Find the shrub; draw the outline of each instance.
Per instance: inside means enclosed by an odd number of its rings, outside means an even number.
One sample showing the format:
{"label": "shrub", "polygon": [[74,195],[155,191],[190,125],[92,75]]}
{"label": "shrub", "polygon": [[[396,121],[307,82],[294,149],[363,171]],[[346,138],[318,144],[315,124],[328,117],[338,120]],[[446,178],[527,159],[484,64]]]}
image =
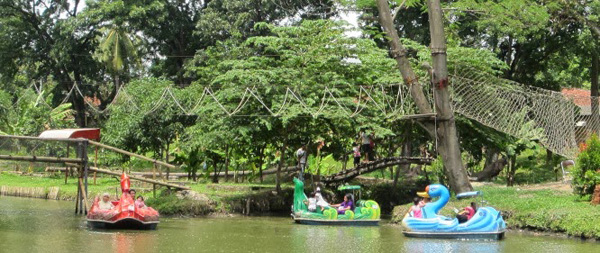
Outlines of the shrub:
{"label": "shrub", "polygon": [[575,192],[580,195],[588,195],[593,193],[595,185],[600,184],[600,141],[595,133],[594,133],[586,143],[586,148],[580,154],[577,160],[576,170],[573,173],[573,187]]}

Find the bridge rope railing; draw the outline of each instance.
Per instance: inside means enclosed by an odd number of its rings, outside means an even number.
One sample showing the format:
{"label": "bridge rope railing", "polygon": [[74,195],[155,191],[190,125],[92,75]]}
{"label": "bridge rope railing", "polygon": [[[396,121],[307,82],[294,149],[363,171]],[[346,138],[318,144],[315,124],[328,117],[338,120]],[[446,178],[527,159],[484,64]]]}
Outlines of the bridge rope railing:
{"label": "bridge rope railing", "polygon": [[[419,115],[410,94],[411,87],[399,84],[373,84],[371,85],[345,85],[301,88],[274,85],[268,88],[253,86],[246,87],[204,86],[199,88],[193,96],[180,96],[181,90],[170,86],[163,88],[156,99],[142,106],[142,101],[122,86],[117,92],[113,100],[102,110],[88,99],[84,99],[89,108],[98,113],[108,113],[118,105],[142,115],[148,115],[167,107],[174,108],[183,114],[201,116],[209,112],[219,111],[229,117],[269,116],[278,117],[301,113],[313,118],[325,116],[347,117],[351,118],[379,114],[389,119],[411,118],[406,115]],[[561,93],[525,85],[467,68],[462,68],[450,76],[452,107],[455,112],[499,131],[515,137],[536,140],[542,145],[557,154],[572,158],[576,157],[579,152],[578,144],[588,138],[591,133],[600,129],[600,117],[590,117],[591,111],[580,104],[591,106],[592,96],[566,96]],[[62,101],[67,102],[71,96],[86,97],[76,82]],[[422,80],[424,92],[433,108],[433,94],[430,83],[426,78]]]}

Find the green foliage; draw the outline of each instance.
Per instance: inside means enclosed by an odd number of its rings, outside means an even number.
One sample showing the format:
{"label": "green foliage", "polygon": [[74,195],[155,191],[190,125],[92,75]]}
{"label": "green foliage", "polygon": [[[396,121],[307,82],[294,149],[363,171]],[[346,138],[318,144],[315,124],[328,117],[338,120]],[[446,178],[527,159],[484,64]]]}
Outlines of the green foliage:
{"label": "green foliage", "polygon": [[592,194],[596,185],[600,184],[600,140],[596,134],[595,134],[590,137],[586,143],[586,149],[581,152],[578,157],[575,171],[573,173],[573,184],[575,192],[581,195],[587,195]]}
{"label": "green foliage", "polygon": [[139,151],[143,152],[152,151],[160,158],[162,151],[167,151],[167,146],[171,144],[177,136],[183,133],[185,127],[190,125],[195,121],[195,117],[189,116],[182,113],[179,108],[175,105],[164,106],[158,107],[157,104],[164,103],[163,99],[165,88],[173,86],[171,82],[164,79],[148,78],[134,81],[128,84],[124,91],[129,95],[120,97],[121,99],[115,103],[112,109],[110,118],[104,127],[104,131],[103,140],[110,144],[125,148],[132,151]]}
{"label": "green foliage", "polygon": [[16,94],[12,95],[0,90],[0,134],[15,135],[32,135],[37,136],[44,130],[54,128],[64,128],[74,126],[74,112],[71,108],[71,103],[62,104],[54,108],[48,106],[53,96],[45,97],[43,92],[38,94],[30,89],[22,89]]}
{"label": "green foliage", "polygon": [[122,74],[125,71],[129,70],[130,66],[134,64],[139,66],[141,64],[137,52],[137,50],[131,37],[131,35],[127,34],[123,28],[117,27],[108,30],[106,37],[102,39],[98,49],[100,61],[102,61],[110,72],[116,75]]}
{"label": "green foliage", "polygon": [[214,206],[207,202],[203,201],[198,201],[186,199],[182,199],[178,198],[175,194],[171,194],[167,193],[160,196],[156,198],[149,198],[145,201],[146,205],[150,206],[156,209],[160,213],[164,215],[185,215],[192,216],[205,215],[213,211],[214,211]]}

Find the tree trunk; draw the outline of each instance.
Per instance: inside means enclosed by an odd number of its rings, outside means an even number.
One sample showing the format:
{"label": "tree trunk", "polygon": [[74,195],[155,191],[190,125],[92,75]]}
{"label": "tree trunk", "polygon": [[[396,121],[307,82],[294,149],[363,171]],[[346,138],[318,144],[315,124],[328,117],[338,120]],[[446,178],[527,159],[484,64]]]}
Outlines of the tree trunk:
{"label": "tree trunk", "polygon": [[[411,164],[402,164],[397,166],[396,172],[393,181],[393,188],[396,189],[400,172],[400,171],[407,172],[411,169],[410,168]],[[411,143],[406,137],[405,140],[402,146],[402,156],[409,157],[410,157],[411,153]],[[405,132],[409,134],[409,131]]]}
{"label": "tree trunk", "polygon": [[262,168],[264,160],[264,149],[266,148],[266,144],[265,144],[260,148],[259,153],[260,151],[259,160],[259,171],[260,183],[263,183],[263,172]]}
{"label": "tree trunk", "polygon": [[591,67],[590,71],[591,81],[591,123],[590,125],[595,127],[595,129],[591,129],[597,134],[600,134],[600,129],[597,128],[600,124],[600,119],[599,102],[598,98],[599,92],[598,76],[600,71],[600,66],[598,52],[592,49],[591,60]]}
{"label": "tree trunk", "polygon": [[500,158],[500,155],[498,151],[494,149],[486,149],[486,159],[484,167],[482,171],[473,174],[472,177],[476,179],[474,180],[480,182],[484,181],[488,181],[497,176],[504,169],[508,162],[504,157]]}
{"label": "tree trunk", "polygon": [[558,181],[558,167],[553,165],[553,153],[551,150],[547,149],[546,150],[546,166],[548,170],[549,171],[553,171],[555,174],[555,181]]}
{"label": "tree trunk", "polygon": [[229,161],[230,155],[229,144],[226,144],[225,156],[225,160],[224,167],[225,165],[224,171],[225,169],[225,176],[224,174],[225,180],[225,182],[228,182],[228,173]]}
{"label": "tree trunk", "polygon": [[[377,5],[379,13],[379,19],[383,30],[386,34],[390,48],[390,54],[396,61],[405,83],[407,86],[411,87],[411,95],[420,113],[431,113],[432,109],[428,102],[428,101],[423,92],[422,87],[418,80],[418,79],[411,66],[407,55],[407,51],[401,43],[393,22],[390,9],[387,0],[377,0]],[[432,124],[426,124],[426,130],[432,135],[434,130]]]}
{"label": "tree trunk", "polygon": [[[169,149],[170,145],[168,141],[167,143],[165,153],[165,162],[168,163],[169,163]],[[166,177],[167,181],[169,180],[170,170],[170,169],[168,166],[166,169]]]}
{"label": "tree trunk", "polygon": [[596,205],[600,204],[600,184],[598,184],[597,186],[596,184],[592,197],[591,204]]}
{"label": "tree trunk", "polygon": [[448,89],[448,78],[447,65],[446,44],[444,32],[442,11],[439,0],[428,0],[431,42],[431,50],[433,62],[433,73],[432,82],[435,87],[434,92],[435,104],[438,115],[442,120],[438,125],[438,133],[441,153],[446,170],[446,174],[450,182],[450,186],[457,193],[469,191],[473,189],[470,183],[466,172],[462,164],[460,147],[458,139],[457,132]]}
{"label": "tree trunk", "polygon": [[507,186],[513,186],[514,184],[515,175],[516,169],[516,155],[514,155],[510,157],[509,166],[509,171],[507,179]]}
{"label": "tree trunk", "polygon": [[218,172],[219,172],[217,168],[218,168],[217,163],[217,159],[213,159],[213,171],[214,173],[212,182],[214,183],[218,183]]}
{"label": "tree trunk", "polygon": [[[452,111],[450,106],[449,95],[448,91],[446,87],[448,83],[446,61],[445,40],[442,21],[442,12],[439,4],[439,0],[429,1],[430,26],[432,45],[432,53],[434,60],[434,74],[433,81],[438,86],[435,92],[436,106],[439,116],[443,120],[439,125],[437,135],[440,141],[439,150],[444,162],[451,189],[456,192],[472,191],[472,188],[462,164],[457,134]],[[428,103],[421,86],[414,72],[411,67],[408,59],[406,50],[400,42],[399,37],[393,23],[390,12],[391,12],[387,0],[377,0],[377,4],[379,12],[379,18],[383,29],[386,33],[391,50],[391,55],[396,59],[400,71],[406,84],[411,87],[411,95],[420,113],[432,113],[431,107]],[[434,139],[436,136],[434,125],[430,123],[421,124]]]}
{"label": "tree trunk", "polygon": [[283,168],[285,156],[285,151],[287,147],[287,131],[286,133],[286,137],[284,137],[284,140],[280,150],[280,160],[277,168],[276,179],[276,190],[279,195],[281,192],[281,185],[280,187],[281,181],[280,175],[281,171],[282,166]]}

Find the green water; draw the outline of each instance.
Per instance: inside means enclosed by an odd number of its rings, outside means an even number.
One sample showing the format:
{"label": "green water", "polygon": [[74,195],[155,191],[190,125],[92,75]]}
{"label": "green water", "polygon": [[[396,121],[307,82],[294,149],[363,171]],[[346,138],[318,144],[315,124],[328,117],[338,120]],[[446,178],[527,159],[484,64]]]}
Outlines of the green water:
{"label": "green water", "polygon": [[403,237],[399,226],[384,224],[378,227],[333,227],[300,225],[294,224],[290,218],[274,217],[174,218],[162,218],[157,231],[94,231],[87,228],[83,217],[72,214],[75,206],[72,202],[4,197],[0,197],[0,252],[326,252],[527,252],[600,252],[600,244],[570,239],[545,236],[534,236],[517,233],[508,233],[504,241],[475,241],[412,239]]}

